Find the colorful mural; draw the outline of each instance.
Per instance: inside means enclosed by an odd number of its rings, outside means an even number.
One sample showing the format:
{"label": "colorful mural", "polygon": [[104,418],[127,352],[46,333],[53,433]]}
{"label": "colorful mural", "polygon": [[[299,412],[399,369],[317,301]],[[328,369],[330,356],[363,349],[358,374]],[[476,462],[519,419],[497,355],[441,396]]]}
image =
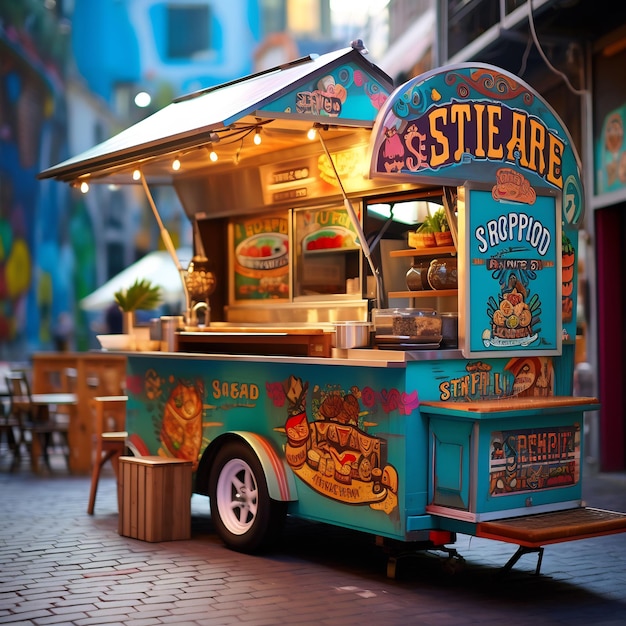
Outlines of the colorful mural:
{"label": "colorful mural", "polygon": [[568,426],[552,427],[491,432],[491,450],[489,466],[490,483],[489,494],[494,495],[528,492],[557,487],[576,485],[580,479],[580,424]]}
{"label": "colorful mural", "polygon": [[63,150],[63,111],[60,98],[63,55],[53,54],[54,37],[48,12],[29,3],[19,3],[19,7],[3,7],[1,16],[5,21],[4,37],[0,38],[0,180],[0,359],[24,359],[30,350],[53,345],[64,338],[71,314],[73,294],[65,277],[72,265],[71,254],[67,255],[68,232],[67,205],[60,203],[57,194],[44,195],[35,180],[45,151],[48,159],[52,150]]}
{"label": "colorful mural", "polygon": [[[140,454],[153,454],[192,461],[195,471],[204,451],[214,437],[228,429],[245,430],[255,424],[258,431],[261,420],[267,420],[262,429],[272,433],[295,475],[317,493],[336,501],[353,505],[364,505],[389,515],[398,508],[398,470],[387,459],[387,439],[370,432],[391,414],[409,416],[418,409],[417,391],[403,392],[397,389],[375,389],[367,385],[352,385],[345,389],[339,384],[312,385],[295,375],[277,381],[263,375],[258,382],[247,382],[243,377],[236,380],[193,378],[162,373],[148,367],[142,375],[130,375],[127,380],[128,392],[139,400],[146,414],[141,418],[142,430],[130,434],[130,446]],[[129,414],[132,423],[132,408]]]}
{"label": "colorful mural", "polygon": [[546,397],[554,395],[554,366],[552,358],[530,356],[511,358],[503,367],[500,363],[496,365],[486,361],[475,360],[464,362],[464,371],[458,375],[447,374],[439,384],[439,400],[444,401],[467,401],[490,400],[518,397]]}
{"label": "colorful mural", "polygon": [[[267,389],[275,405],[281,407],[287,405],[285,456],[294,473],[317,492],[334,500],[349,504],[367,504],[372,508],[382,510],[389,514],[397,507],[398,474],[395,468],[387,462],[387,443],[385,439],[367,434],[367,428],[378,425],[368,420],[367,406],[375,402],[376,394],[371,388],[362,389],[353,386],[347,391],[336,385],[314,389],[312,405],[308,405],[308,384],[295,376],[280,384],[268,384]],[[405,415],[417,407],[417,394],[402,394],[393,389],[390,395],[396,395],[399,403],[383,403],[384,412],[397,408]]]}
{"label": "colorful mural", "polygon": [[558,307],[553,295],[559,291],[561,276],[557,274],[557,241],[560,237],[560,224],[557,219],[557,204],[553,196],[538,195],[523,175],[501,169],[491,190],[469,189],[466,194],[468,245],[467,260],[469,283],[466,295],[472,314],[468,327],[469,348],[476,357],[494,350],[504,353],[523,350],[528,353],[557,354],[561,347],[562,331]]}
{"label": "colorful mural", "polygon": [[601,194],[617,190],[626,186],[626,150],[624,144],[624,120],[626,116],[626,105],[610,112],[605,118],[596,148],[596,193]]}

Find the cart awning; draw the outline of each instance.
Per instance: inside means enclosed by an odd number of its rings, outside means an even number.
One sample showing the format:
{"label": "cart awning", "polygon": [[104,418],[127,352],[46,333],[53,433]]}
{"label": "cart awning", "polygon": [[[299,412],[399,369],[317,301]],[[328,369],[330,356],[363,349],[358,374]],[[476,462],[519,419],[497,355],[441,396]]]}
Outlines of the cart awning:
{"label": "cart awning", "polygon": [[90,181],[132,183],[132,171],[140,167],[145,178],[153,182],[169,182],[173,180],[172,162],[176,157],[182,162],[181,175],[210,164],[209,157],[211,150],[218,152],[222,161],[238,159],[243,143],[251,144],[256,131],[262,132],[262,144],[256,147],[255,155],[294,145],[294,141],[306,142],[306,131],[316,124],[346,129],[371,128],[378,111],[392,90],[392,81],[389,76],[366,59],[361,51],[355,46],[316,57],[308,56],[279,67],[179,98],[166,107],[108,140],[39,174],[39,178],[54,178],[68,182]]}

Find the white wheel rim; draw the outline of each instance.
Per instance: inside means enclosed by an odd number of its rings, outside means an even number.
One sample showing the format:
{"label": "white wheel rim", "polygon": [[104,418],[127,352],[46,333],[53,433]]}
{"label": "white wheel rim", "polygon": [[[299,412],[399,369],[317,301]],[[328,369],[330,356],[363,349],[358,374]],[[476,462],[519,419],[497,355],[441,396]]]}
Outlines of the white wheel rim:
{"label": "white wheel rim", "polygon": [[240,459],[231,459],[223,467],[218,478],[216,492],[217,506],[221,520],[228,531],[235,535],[242,535],[250,530],[257,516],[258,496],[258,487],[253,471],[247,463]]}

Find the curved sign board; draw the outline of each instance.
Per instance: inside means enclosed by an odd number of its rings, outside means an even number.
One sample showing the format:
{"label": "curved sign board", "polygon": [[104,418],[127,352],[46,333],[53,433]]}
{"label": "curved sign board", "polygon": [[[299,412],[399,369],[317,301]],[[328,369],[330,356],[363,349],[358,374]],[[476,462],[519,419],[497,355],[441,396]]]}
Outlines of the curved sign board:
{"label": "curved sign board", "polygon": [[576,280],[571,274],[577,246],[576,230],[582,222],[584,210],[578,158],[566,128],[545,100],[518,78],[490,65],[464,64],[438,69],[415,78],[395,90],[383,106],[375,124],[370,145],[370,178],[454,187],[458,192],[458,254],[462,261],[459,277],[459,310],[468,311],[458,332],[465,357],[520,355],[548,356],[561,354],[562,342],[575,339]]}
{"label": "curved sign board", "polygon": [[562,194],[564,227],[575,227],[581,223],[584,209],[579,161],[568,132],[556,114],[541,96],[518,78],[498,68],[480,64],[461,64],[432,71],[412,79],[394,91],[382,108],[375,125],[370,148],[370,178],[384,177],[401,182],[413,181],[428,184],[461,185],[466,181],[494,183],[498,169],[505,167],[519,170],[532,187],[554,189]]}

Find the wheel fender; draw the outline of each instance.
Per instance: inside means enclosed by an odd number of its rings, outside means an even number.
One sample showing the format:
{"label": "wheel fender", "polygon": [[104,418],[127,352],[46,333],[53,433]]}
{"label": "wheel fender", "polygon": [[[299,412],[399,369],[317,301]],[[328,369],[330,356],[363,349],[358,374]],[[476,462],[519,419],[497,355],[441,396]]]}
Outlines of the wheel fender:
{"label": "wheel fender", "polygon": [[231,434],[239,437],[247,442],[256,454],[262,466],[266,478],[269,495],[273,500],[282,501],[297,501],[297,489],[294,475],[286,460],[279,455],[267,439],[257,434],[246,431],[231,431]]}

